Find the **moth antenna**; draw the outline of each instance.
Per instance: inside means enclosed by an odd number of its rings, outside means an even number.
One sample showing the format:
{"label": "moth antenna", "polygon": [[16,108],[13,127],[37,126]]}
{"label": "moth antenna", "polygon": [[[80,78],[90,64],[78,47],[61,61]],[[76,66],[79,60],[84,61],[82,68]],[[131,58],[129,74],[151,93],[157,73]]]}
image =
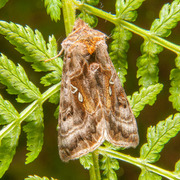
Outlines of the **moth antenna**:
{"label": "moth antenna", "polygon": [[47,62],[57,58],[62,55],[62,54],[64,50],[65,49],[60,49],[62,50],[58,53],[59,54],[51,58],[44,61],[45,62]]}

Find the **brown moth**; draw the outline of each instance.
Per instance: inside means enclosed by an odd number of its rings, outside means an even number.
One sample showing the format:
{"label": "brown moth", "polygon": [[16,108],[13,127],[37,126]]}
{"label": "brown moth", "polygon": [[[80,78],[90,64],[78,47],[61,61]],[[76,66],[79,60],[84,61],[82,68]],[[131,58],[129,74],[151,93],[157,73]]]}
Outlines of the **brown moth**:
{"label": "brown moth", "polygon": [[99,31],[92,29],[82,20],[78,19],[75,23],[72,33],[62,42],[62,48],[64,51],[64,60],[62,77],[60,101],[58,140],[59,151],[60,157],[63,161],[67,161],[78,158],[94,150],[102,144],[106,140],[114,145],[124,147],[135,147],[139,144],[139,139],[136,121],[131,109],[125,93],[114,67],[108,54],[106,42],[106,35]]}

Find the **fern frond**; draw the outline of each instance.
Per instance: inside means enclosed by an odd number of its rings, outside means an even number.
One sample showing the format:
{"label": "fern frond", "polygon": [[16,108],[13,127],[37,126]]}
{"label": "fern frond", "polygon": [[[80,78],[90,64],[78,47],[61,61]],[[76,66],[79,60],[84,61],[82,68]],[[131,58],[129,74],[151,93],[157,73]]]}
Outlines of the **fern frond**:
{"label": "fern frond", "polygon": [[89,4],[94,6],[98,4],[99,2],[99,0],[82,0],[85,2]]}
{"label": "fern frond", "polygon": [[179,0],[175,0],[171,3],[173,4],[165,4],[162,8],[159,14],[159,19],[157,19],[153,22],[151,27],[150,32],[162,37],[168,37],[171,33],[171,29],[175,27],[176,26],[178,21],[180,21],[180,2]]}
{"label": "fern frond", "polygon": [[154,173],[149,171],[145,168],[142,168],[141,174],[139,176],[138,180],[160,180],[163,178],[157,174]]}
{"label": "fern frond", "polygon": [[[18,141],[21,129],[20,126],[19,122],[15,122],[14,124],[14,128],[2,139],[0,139],[0,171],[0,178],[2,177],[5,172],[9,167],[9,166],[12,161],[14,155],[16,151],[16,148],[18,144]],[[3,132],[3,128],[0,132],[0,137]]]}
{"label": "fern frond", "polygon": [[42,107],[40,107],[34,111],[26,120],[28,122],[23,128],[23,129],[27,134],[27,150],[31,152],[29,152],[27,153],[26,164],[30,163],[31,162],[35,159],[36,159],[40,152],[41,152],[43,143],[43,136],[44,136],[43,132],[44,128],[43,117],[43,111]]}
{"label": "fern frond", "polygon": [[119,168],[119,164],[118,160],[110,157],[104,154],[102,159],[100,161],[100,169],[103,170],[102,177],[102,179],[117,180],[117,176],[115,170],[118,170]]}
{"label": "fern frond", "polygon": [[[25,55],[23,58],[24,59],[29,62],[33,62],[33,68],[37,71],[51,71],[55,70],[60,72],[61,75],[61,69],[59,69],[59,64],[63,63],[59,63],[60,59],[59,58],[45,63],[41,60],[46,60],[57,55],[57,45],[54,36],[50,37],[49,38],[49,47],[54,47],[50,49],[51,48],[47,49],[45,40],[44,39],[41,33],[37,30],[36,29],[34,34],[33,30],[28,26],[24,27],[18,24],[11,23],[13,22],[8,23],[4,21],[0,21],[0,34],[3,34],[9,42],[15,46],[16,46],[16,50]],[[52,56],[48,55],[50,54],[54,56]]]}
{"label": "fern frond", "polygon": [[93,162],[92,153],[88,153],[87,155],[80,157],[80,160],[81,166],[82,164],[85,169],[90,169],[93,164]]}
{"label": "fern frond", "polygon": [[19,65],[16,67],[14,63],[10,60],[6,59],[8,58],[2,54],[0,58],[0,82],[8,87],[7,91],[8,91],[9,94],[17,94],[18,96],[17,101],[22,103],[26,102],[30,102],[34,100],[39,98],[41,95],[41,94],[38,88],[31,82],[29,80],[23,68]]}
{"label": "fern frond", "polygon": [[56,83],[60,82],[61,78],[61,74],[58,73],[58,71],[52,71],[52,72],[47,74],[41,78],[41,84],[44,84],[44,86],[50,86],[52,84],[58,84]]}
{"label": "fern frond", "polygon": [[42,177],[42,178],[36,175],[33,176],[29,175],[27,179],[26,177],[25,180],[58,180],[53,178],[50,179],[46,177]]}
{"label": "fern frond", "polygon": [[[83,10],[81,10],[81,12],[78,16],[78,18],[80,18],[87,23],[88,23],[89,26],[93,28],[97,26],[98,22],[98,18],[94,15],[90,14],[87,12]],[[99,0],[83,0],[83,3],[85,3],[89,4],[93,6],[98,4],[99,2]]]}
{"label": "fern frond", "polygon": [[54,94],[49,98],[49,102],[50,102],[54,104],[59,104],[60,96],[60,92],[58,92]]}
{"label": "fern frond", "polygon": [[[142,44],[141,49],[143,55],[142,56],[138,58],[137,65],[138,69],[137,73],[137,77],[140,78],[139,81],[139,85],[146,87],[150,86],[148,85],[156,84],[158,81],[158,69],[157,64],[159,60],[157,54],[159,54],[163,49],[161,46],[156,44],[149,39],[145,39],[144,43]],[[171,29],[175,27],[178,21],[180,21],[180,1],[178,0],[174,0],[171,5],[169,4],[165,4],[162,8],[160,12],[160,18],[155,20],[152,24],[151,28],[150,29],[150,34],[154,34],[158,36],[164,37],[168,37],[171,33]]]}
{"label": "fern frond", "polygon": [[9,0],[1,0],[0,3],[0,8],[4,7],[5,5],[8,1]]}
{"label": "fern frond", "polygon": [[176,176],[179,177],[180,180],[180,159],[175,165],[175,169],[174,174],[178,175]]}
{"label": "fern frond", "polygon": [[141,46],[141,51],[143,55],[138,58],[137,63],[138,70],[137,73],[137,78],[140,78],[138,84],[143,86],[145,87],[149,87],[147,86],[152,85],[158,83],[159,78],[158,75],[159,70],[157,66],[157,64],[159,61],[157,54],[161,52],[163,49],[162,47],[154,43],[149,40],[145,40],[143,44]]}
{"label": "fern frond", "polygon": [[137,17],[137,12],[135,10],[139,8],[143,2],[145,0],[116,0],[116,16],[119,18],[129,21],[135,21]]}
{"label": "fern frond", "polygon": [[60,0],[44,0],[44,4],[47,9],[47,14],[49,14],[51,18],[52,21],[53,19],[56,23],[59,19],[60,21],[61,9],[59,8],[62,8],[62,4]]}
{"label": "fern frond", "polygon": [[129,46],[128,42],[131,38],[132,37],[132,33],[129,31],[125,29],[121,26],[116,26],[112,32],[112,38],[113,40],[111,44],[110,45],[110,52],[109,54],[118,74],[119,77],[122,84],[126,81],[125,75],[127,74],[127,70],[126,70],[128,67],[127,58],[127,54],[126,54],[128,50]]}
{"label": "fern frond", "polygon": [[147,143],[142,146],[141,149],[140,154],[140,158],[147,162],[152,163],[156,162],[160,157],[160,154],[159,154],[164,147],[165,144],[180,131],[180,115],[178,112],[177,114],[169,116],[165,121],[160,121],[156,126],[150,127],[148,128],[147,135]]}
{"label": "fern frond", "polygon": [[98,22],[98,18],[95,16],[88,13],[84,11],[82,11],[78,16],[78,18],[81,18],[83,20],[87,23],[88,23],[89,26],[92,27],[92,28],[97,26]]}
{"label": "fern frond", "polygon": [[148,104],[152,106],[155,103],[157,95],[159,94],[163,87],[163,85],[161,84],[155,84],[157,85],[152,85],[147,88],[142,88],[139,93],[137,92],[133,93],[132,98],[128,97],[132,110],[136,118],[138,116],[143,109],[146,104]]}
{"label": "fern frond", "polygon": [[0,96],[0,125],[4,125],[10,123],[19,117],[19,114],[13,106],[9,101],[3,99],[1,95]]}
{"label": "fern frond", "polygon": [[171,101],[174,109],[177,109],[175,110],[180,111],[180,69],[176,68],[174,69],[172,69],[170,74],[171,86],[169,90],[169,91],[171,95],[169,97],[169,101]]}

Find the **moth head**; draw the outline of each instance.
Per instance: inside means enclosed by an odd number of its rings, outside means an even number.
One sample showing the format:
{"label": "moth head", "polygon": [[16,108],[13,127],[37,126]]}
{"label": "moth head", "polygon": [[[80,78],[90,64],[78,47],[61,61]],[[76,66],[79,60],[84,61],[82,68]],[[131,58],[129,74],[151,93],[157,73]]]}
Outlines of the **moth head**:
{"label": "moth head", "polygon": [[78,18],[79,19],[76,19],[73,29],[73,31],[74,31],[80,28],[85,27],[89,27],[87,23],[85,23],[82,19]]}

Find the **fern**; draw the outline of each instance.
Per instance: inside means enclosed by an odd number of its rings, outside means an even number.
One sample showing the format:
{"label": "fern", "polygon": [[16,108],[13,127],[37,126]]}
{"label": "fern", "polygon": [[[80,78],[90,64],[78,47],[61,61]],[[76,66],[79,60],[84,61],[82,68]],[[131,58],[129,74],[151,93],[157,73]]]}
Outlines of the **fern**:
{"label": "fern", "polygon": [[[112,32],[112,38],[113,40],[111,44],[110,45],[110,55],[111,59],[113,62],[122,84],[126,81],[125,76],[127,73],[128,64],[127,61],[127,55],[126,55],[129,48],[129,46],[128,42],[132,37],[132,33],[123,27],[123,26],[117,25]],[[135,10],[141,5],[144,0],[130,0],[126,1],[122,0],[117,0],[116,3],[116,17],[120,19],[128,20],[129,21],[133,21],[135,20],[137,16],[137,12]]]}
{"label": "fern", "polygon": [[0,8],[4,7],[5,5],[8,1],[9,0],[1,0],[0,3]]}
{"label": "fern", "polygon": [[174,175],[175,173],[177,177],[180,178],[180,160],[176,163],[175,168]]}
{"label": "fern", "polygon": [[109,54],[113,62],[119,77],[122,84],[126,81],[125,76],[127,74],[127,70],[126,70],[128,67],[127,61],[127,57],[126,53],[127,53],[129,47],[128,40],[130,40],[132,36],[132,33],[120,26],[116,26],[112,32],[112,38],[113,40],[111,44],[110,45],[110,54]]}
{"label": "fern", "polygon": [[[140,78],[139,82],[139,86],[140,85],[147,87],[152,84],[156,84],[158,81],[158,69],[157,64],[159,61],[157,54],[159,54],[163,49],[162,47],[152,41],[149,38],[145,38],[145,40],[141,47],[141,50],[143,55],[142,56],[138,58],[137,65],[138,69],[137,73],[137,77]],[[152,34],[158,36],[164,37],[168,37],[171,33],[171,29],[175,27],[178,21],[180,21],[180,10],[179,8],[180,4],[179,0],[175,0],[171,5],[167,4],[164,5],[161,10],[159,14],[160,18],[155,20],[152,24],[151,29],[150,27],[150,32],[149,36]]]}
{"label": "fern", "polygon": [[157,124],[156,128],[155,126],[148,128],[147,135],[147,139],[148,143],[144,144],[141,148],[140,154],[140,158],[144,159],[144,161],[148,162],[153,163],[159,160],[160,156],[159,152],[160,153],[166,143],[180,131],[180,114],[175,114],[174,117],[172,115],[168,117],[165,121],[161,121]]}
{"label": "fern", "polygon": [[85,169],[89,169],[92,168],[90,167],[94,165],[93,164],[92,153],[88,153],[88,154],[80,158],[80,160],[81,166],[82,164]]}
{"label": "fern", "polygon": [[47,9],[47,14],[49,14],[52,20],[54,20],[56,23],[59,19],[60,21],[61,10],[59,9],[63,6],[62,5],[60,0],[44,0],[44,4]]}
{"label": "fern", "polygon": [[153,85],[149,86],[146,90],[146,88],[142,88],[140,91],[140,93],[136,92],[133,94],[131,98],[129,97],[128,96],[129,100],[129,101],[131,105],[132,110],[136,118],[138,116],[143,109],[146,104],[148,104],[152,106],[156,100],[157,93],[158,94],[159,94],[163,87],[163,85],[161,84],[155,84],[157,85]]}
{"label": "fern", "polygon": [[129,21],[135,21],[137,17],[137,11],[134,11],[139,8],[144,0],[117,0],[116,3],[116,16],[119,18]]}
{"label": "fern", "polygon": [[44,131],[43,116],[42,109],[40,106],[40,108],[33,112],[26,120],[26,122],[28,122],[23,128],[23,129],[27,134],[27,150],[31,152],[29,152],[27,153],[26,164],[30,163],[31,162],[35,159],[36,159],[40,152],[41,152],[43,143],[43,129]]}
{"label": "fern", "polygon": [[12,122],[14,120],[19,117],[19,114],[13,106],[9,101],[3,99],[1,95],[0,98],[0,125],[8,124]]}
{"label": "fern", "polygon": [[37,71],[51,71],[55,70],[60,72],[58,73],[61,74],[62,64],[61,60],[58,58],[46,63],[42,60],[46,60],[57,55],[57,45],[54,36],[50,37],[49,38],[49,42],[46,47],[46,43],[41,33],[37,30],[36,29],[35,34],[32,29],[28,26],[25,27],[25,28],[20,25],[12,23],[8,23],[4,21],[0,21],[0,33],[3,34],[10,43],[16,46],[16,50],[25,55],[23,58],[24,59],[29,62],[33,62],[33,68]]}
{"label": "fern", "polygon": [[16,148],[17,146],[20,133],[20,129],[21,130],[19,122],[12,122],[14,125],[14,127],[2,140],[1,136],[6,132],[6,128],[2,129],[0,133],[1,146],[0,147],[0,177],[2,177],[5,172],[8,168],[10,164],[12,161],[14,154],[15,156]]}
{"label": "fern", "polygon": [[0,82],[8,87],[7,92],[10,94],[18,94],[18,96],[17,101],[22,103],[26,102],[30,102],[36,99],[41,95],[38,88],[31,82],[29,81],[23,68],[19,65],[16,67],[13,62],[7,59],[7,57],[2,54],[2,55],[0,58]]}
{"label": "fern", "polygon": [[106,155],[104,155],[100,162],[101,164],[101,170],[103,170],[102,177],[102,179],[106,179],[117,180],[117,176],[115,170],[118,170],[119,168],[119,164],[117,160]]}
{"label": "fern", "polygon": [[180,95],[179,97],[180,91],[180,57],[179,55],[176,59],[176,64],[177,68],[172,69],[170,74],[171,86],[169,90],[169,91],[171,95],[169,97],[169,101],[171,101],[173,105],[173,108],[177,110],[178,111],[180,111]]}
{"label": "fern", "polygon": [[[162,89],[163,85],[158,83],[159,79],[158,75],[159,69],[157,65],[159,61],[158,55],[165,47],[178,55],[175,61],[176,67],[171,70],[170,76],[171,84],[169,100],[178,112],[180,109],[180,78],[179,46],[168,41],[162,38],[170,36],[172,30],[180,19],[180,0],[175,0],[170,4],[165,4],[160,11],[159,16],[152,24],[150,30],[145,30],[133,24],[138,15],[137,10],[142,4],[144,0],[116,0],[115,9],[115,15],[94,7],[100,5],[98,0],[44,0],[44,5],[52,20],[56,22],[60,20],[61,10],[62,9],[64,19],[66,34],[67,36],[71,31],[74,23],[77,10],[81,11],[77,16],[85,20],[90,26],[95,27],[98,22],[98,16],[112,23],[116,26],[112,31],[112,42],[110,45],[110,55],[121,80],[124,84],[128,66],[127,59],[127,53],[129,46],[129,41],[132,37],[133,32],[144,38],[144,42],[141,46],[142,55],[137,59],[137,76],[139,80],[140,89],[128,98],[135,116],[138,117],[145,105],[153,105]],[[46,62],[44,60],[49,59],[57,55],[57,43],[54,36],[49,36],[49,40],[47,44],[41,32],[37,30],[33,31],[29,26],[24,27],[18,24],[11,22],[0,21],[0,32],[11,44],[15,46],[16,50],[22,54],[24,60],[31,63],[34,70],[40,72],[48,72],[45,76],[41,77],[40,83],[46,86],[52,86],[42,94],[39,90],[29,79],[21,65],[16,65],[10,60],[5,55],[1,54],[0,61],[0,82],[6,86],[9,94],[17,95],[17,103],[30,103],[20,114],[9,101],[5,100],[0,95],[0,123],[1,127],[0,134],[0,178],[6,172],[15,154],[22,127],[27,137],[27,153],[26,164],[35,160],[38,156],[42,149],[43,143],[43,131],[44,127],[43,116],[43,103],[49,99],[50,103],[59,104],[59,91],[63,64],[61,58]],[[84,168],[89,170],[90,174],[90,179],[100,180],[101,179],[117,179],[116,170],[120,169],[118,160],[125,161],[141,168],[141,173],[138,179],[156,179],[158,180],[164,177],[171,179],[180,179],[180,160],[175,164],[175,168],[173,172],[161,168],[153,164],[159,160],[160,154],[166,143],[180,131],[180,113],[170,116],[156,125],[147,129],[147,142],[141,148],[140,157],[136,158],[120,152],[125,149],[114,146],[107,142],[94,151],[80,158],[80,162]],[[40,177],[35,175],[29,177],[25,180],[48,180],[47,177]],[[0,1],[0,8],[6,4],[7,0]],[[59,107],[56,108],[55,116],[58,117]]]}
{"label": "fern", "polygon": [[[25,180],[51,180],[47,178],[48,177],[42,177],[42,178],[36,175],[32,176],[27,177],[29,178],[25,178]],[[53,178],[52,178],[50,179],[52,180],[57,180]]]}

